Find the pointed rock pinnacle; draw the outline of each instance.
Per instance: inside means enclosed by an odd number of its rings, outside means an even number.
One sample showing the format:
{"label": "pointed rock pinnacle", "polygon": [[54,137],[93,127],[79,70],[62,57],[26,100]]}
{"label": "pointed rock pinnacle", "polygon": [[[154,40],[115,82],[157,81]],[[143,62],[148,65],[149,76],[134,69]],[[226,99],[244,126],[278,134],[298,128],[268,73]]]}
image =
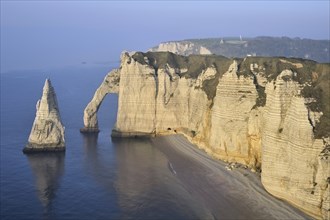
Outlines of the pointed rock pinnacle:
{"label": "pointed rock pinnacle", "polygon": [[23,150],[24,153],[46,151],[65,151],[64,127],[61,121],[56,95],[53,87],[50,80],[46,79],[43,90],[42,98],[37,102],[36,109],[36,115],[31,131],[29,138],[28,143]]}

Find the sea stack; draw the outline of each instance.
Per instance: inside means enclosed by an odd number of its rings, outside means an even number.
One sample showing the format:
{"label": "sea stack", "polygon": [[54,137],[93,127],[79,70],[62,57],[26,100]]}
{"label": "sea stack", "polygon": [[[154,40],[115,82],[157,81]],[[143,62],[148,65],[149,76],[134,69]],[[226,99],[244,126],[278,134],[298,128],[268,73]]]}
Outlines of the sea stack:
{"label": "sea stack", "polygon": [[55,92],[50,80],[46,79],[43,89],[42,98],[37,102],[36,109],[36,115],[31,131],[28,142],[26,146],[23,150],[24,153],[39,152],[62,151],[66,151],[65,150],[64,127],[61,120],[58,104]]}

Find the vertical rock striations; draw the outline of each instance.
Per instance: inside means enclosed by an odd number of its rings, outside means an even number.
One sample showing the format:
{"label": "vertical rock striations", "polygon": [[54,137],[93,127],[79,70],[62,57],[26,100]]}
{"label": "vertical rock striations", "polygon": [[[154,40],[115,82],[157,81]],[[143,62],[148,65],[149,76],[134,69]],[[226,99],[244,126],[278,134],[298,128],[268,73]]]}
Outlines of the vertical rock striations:
{"label": "vertical rock striations", "polygon": [[62,124],[59,110],[56,95],[54,90],[49,79],[46,79],[43,90],[42,98],[37,102],[36,109],[36,115],[31,131],[29,138],[28,143],[23,150],[24,153],[36,152],[45,151],[65,151],[64,127]]}
{"label": "vertical rock striations", "polygon": [[[302,59],[251,57],[241,59],[230,59],[220,56],[211,55],[203,56],[199,55],[181,56],[166,52],[154,52],[142,53],[138,52],[132,55],[126,53],[122,54],[121,66],[117,73],[120,78],[117,121],[112,136],[122,136],[157,135],[171,133],[183,133],[191,141],[216,158],[231,162],[237,162],[247,165],[253,170],[261,171],[262,182],[268,192],[275,196],[286,200],[318,219],[329,219],[330,207],[329,189],[330,175],[330,158],[329,154],[330,134],[330,65]],[[92,101],[89,105],[99,106],[99,101]]]}
{"label": "vertical rock striations", "polygon": [[[154,132],[155,124],[155,99],[157,92],[157,77],[156,72],[150,65],[143,65],[131,58],[127,53],[123,53],[121,59],[122,61],[120,73],[119,94],[118,100],[119,99],[123,101],[118,102],[118,108],[116,128],[118,130],[113,132],[113,135],[123,136],[140,135],[150,134]],[[137,87],[134,85],[141,85]],[[142,103],[139,105],[136,103]],[[124,133],[120,131],[126,131]]]}

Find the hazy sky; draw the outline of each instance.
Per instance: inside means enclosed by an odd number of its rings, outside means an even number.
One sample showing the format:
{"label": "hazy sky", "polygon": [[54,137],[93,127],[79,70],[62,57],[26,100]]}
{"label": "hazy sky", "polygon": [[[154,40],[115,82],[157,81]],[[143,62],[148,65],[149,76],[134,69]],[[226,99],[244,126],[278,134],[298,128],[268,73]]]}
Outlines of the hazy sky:
{"label": "hazy sky", "polygon": [[136,50],[145,51],[163,41],[213,37],[236,36],[250,37],[259,36],[283,36],[318,39],[330,39],[329,20],[330,5],[329,0],[321,1],[200,1],[71,1],[1,1],[1,72],[19,69],[42,69],[80,65],[84,60],[88,64],[99,65],[118,61],[122,50]]}

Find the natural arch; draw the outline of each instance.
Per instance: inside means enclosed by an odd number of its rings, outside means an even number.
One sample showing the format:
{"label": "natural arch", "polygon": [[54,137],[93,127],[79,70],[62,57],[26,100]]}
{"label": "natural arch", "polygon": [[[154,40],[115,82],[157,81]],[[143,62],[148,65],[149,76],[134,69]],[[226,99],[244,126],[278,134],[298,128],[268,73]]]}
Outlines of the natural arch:
{"label": "natural arch", "polygon": [[79,130],[83,133],[95,133],[99,132],[98,124],[97,113],[106,95],[110,93],[118,93],[119,89],[120,74],[120,70],[119,69],[115,69],[108,73],[99,87],[94,94],[94,95],[91,101],[89,102],[84,111],[84,115],[83,119],[84,123],[84,127]]}

